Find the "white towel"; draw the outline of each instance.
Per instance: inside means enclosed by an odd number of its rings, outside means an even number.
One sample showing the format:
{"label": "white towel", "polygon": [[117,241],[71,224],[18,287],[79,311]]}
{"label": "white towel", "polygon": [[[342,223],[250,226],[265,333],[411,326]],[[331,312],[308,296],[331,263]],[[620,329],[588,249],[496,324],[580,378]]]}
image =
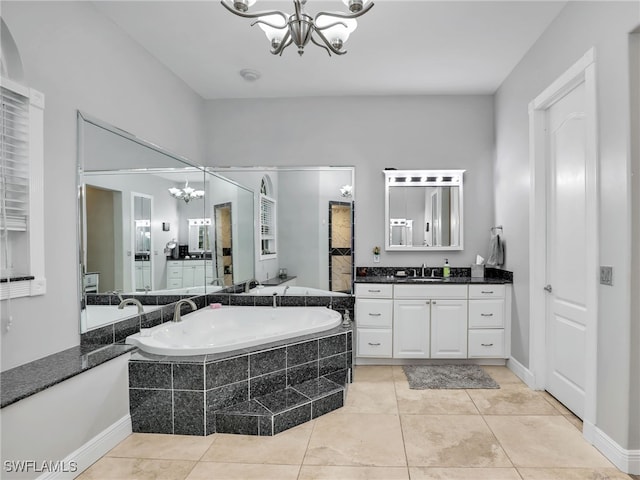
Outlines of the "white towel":
{"label": "white towel", "polygon": [[492,233],[490,244],[490,253],[487,265],[503,266],[504,261],[504,246],[499,234]]}

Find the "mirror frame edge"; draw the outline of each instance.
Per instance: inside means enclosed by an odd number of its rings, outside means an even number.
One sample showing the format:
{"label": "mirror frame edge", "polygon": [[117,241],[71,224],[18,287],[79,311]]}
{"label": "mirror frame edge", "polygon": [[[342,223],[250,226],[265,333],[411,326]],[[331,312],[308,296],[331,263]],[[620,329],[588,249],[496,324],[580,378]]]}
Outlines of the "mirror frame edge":
{"label": "mirror frame edge", "polygon": [[[385,206],[384,213],[385,235],[385,251],[403,251],[407,252],[416,251],[460,251],[464,250],[464,198],[463,194],[464,174],[466,170],[459,169],[433,170],[386,169],[383,170],[385,186]],[[388,178],[393,174],[404,173],[429,172],[438,175],[446,176],[447,175],[460,175],[462,180],[459,186],[460,222],[459,232],[460,236],[460,244],[455,246],[391,246],[390,241],[389,208],[389,185]]]}

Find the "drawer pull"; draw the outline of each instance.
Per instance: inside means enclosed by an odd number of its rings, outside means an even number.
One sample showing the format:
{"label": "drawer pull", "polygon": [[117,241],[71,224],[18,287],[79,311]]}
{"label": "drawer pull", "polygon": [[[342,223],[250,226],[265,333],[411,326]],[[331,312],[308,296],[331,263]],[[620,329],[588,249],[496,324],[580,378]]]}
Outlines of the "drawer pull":
{"label": "drawer pull", "polygon": [[492,343],[482,343],[481,346],[488,347],[495,345]]}
{"label": "drawer pull", "polygon": [[481,313],[481,316],[484,317],[492,317],[493,315],[493,313]]}
{"label": "drawer pull", "polygon": [[379,293],[382,291],[379,289],[373,290],[369,289],[368,292],[373,293]]}
{"label": "drawer pull", "polygon": [[495,292],[491,291],[481,291],[482,294],[492,294]]}
{"label": "drawer pull", "polygon": [[368,313],[369,317],[370,316],[378,317],[381,316],[381,313]]}
{"label": "drawer pull", "polygon": [[378,342],[379,343],[376,343],[368,342],[368,345],[373,346],[379,346],[382,344]]}

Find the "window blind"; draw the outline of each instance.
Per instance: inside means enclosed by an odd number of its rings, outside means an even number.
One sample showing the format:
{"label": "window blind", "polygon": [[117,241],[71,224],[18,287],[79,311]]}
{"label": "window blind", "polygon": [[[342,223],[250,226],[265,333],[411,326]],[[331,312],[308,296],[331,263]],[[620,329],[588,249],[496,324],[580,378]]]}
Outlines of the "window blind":
{"label": "window blind", "polygon": [[1,230],[26,231],[29,206],[29,99],[5,87],[1,87],[0,134],[0,226]]}
{"label": "window blind", "polygon": [[275,202],[261,194],[260,200],[261,220],[261,234],[264,236],[270,236],[275,235]]}

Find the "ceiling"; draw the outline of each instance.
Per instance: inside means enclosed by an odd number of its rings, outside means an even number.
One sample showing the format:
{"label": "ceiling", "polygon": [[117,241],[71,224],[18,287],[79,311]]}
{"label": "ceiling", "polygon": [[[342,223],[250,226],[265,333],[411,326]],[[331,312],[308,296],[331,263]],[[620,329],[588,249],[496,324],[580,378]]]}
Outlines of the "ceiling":
{"label": "ceiling", "polygon": [[[293,45],[280,56],[271,56],[267,39],[259,26],[250,27],[251,20],[232,15],[216,0],[184,1],[145,1],[96,1],[94,5],[202,97],[206,99],[362,95],[489,94],[493,93],[566,4],[566,1],[473,1],[377,0],[371,11],[358,19],[358,27],[346,43],[347,55],[329,57],[325,51],[310,43],[301,58]],[[339,0],[308,0],[306,10],[311,16],[320,11],[346,10]],[[259,0],[252,10],[277,9],[290,13],[294,10],[292,1]],[[257,70],[262,75],[258,81],[248,82],[240,77],[239,71],[246,68]]]}

